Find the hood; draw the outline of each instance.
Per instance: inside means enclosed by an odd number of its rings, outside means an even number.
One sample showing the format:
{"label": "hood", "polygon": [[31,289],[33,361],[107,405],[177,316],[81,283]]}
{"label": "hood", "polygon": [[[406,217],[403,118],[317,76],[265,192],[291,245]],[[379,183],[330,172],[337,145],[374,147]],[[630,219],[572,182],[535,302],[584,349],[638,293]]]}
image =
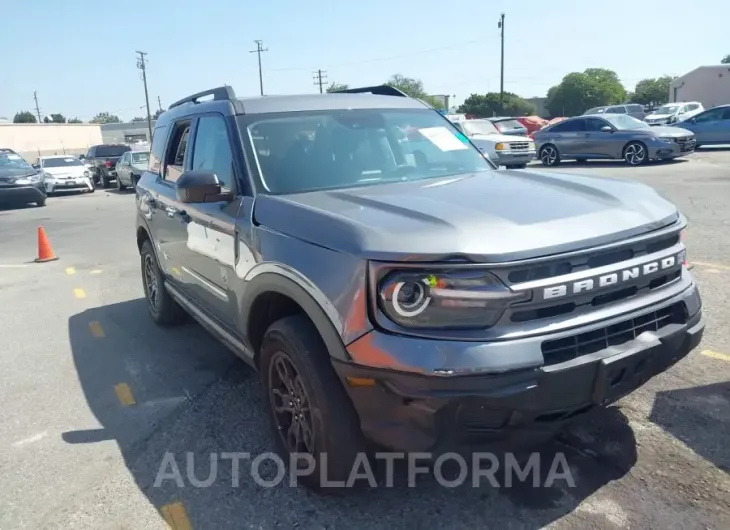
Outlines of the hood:
{"label": "hood", "polygon": [[649,187],[639,183],[614,179],[557,174],[552,172],[496,170],[427,180],[394,183],[347,189],[277,196],[259,195],[254,202],[254,221],[276,231],[317,245],[374,260],[413,261],[441,261],[449,259],[466,259],[478,262],[500,262],[524,259],[586,248],[617,241],[671,224],[680,218],[676,208]]}
{"label": "hood", "polygon": [[66,167],[61,167],[43,168],[42,171],[47,174],[57,177],[71,176],[78,177],[83,177],[86,170],[85,166],[68,166]]}
{"label": "hood", "polygon": [[502,142],[506,143],[511,142],[528,142],[533,141],[526,136],[518,135],[492,134],[475,134],[470,136],[469,135],[469,139],[476,143],[476,142],[481,141],[485,141],[492,145]]}
{"label": "hood", "polygon": [[676,137],[693,136],[694,134],[693,132],[674,125],[667,125],[665,126],[658,126],[650,128],[650,132],[657,136],[666,137]]}
{"label": "hood", "polygon": [[654,121],[655,120],[662,120],[667,119],[674,116],[676,114],[673,113],[669,114],[650,114],[645,116],[645,119]]}

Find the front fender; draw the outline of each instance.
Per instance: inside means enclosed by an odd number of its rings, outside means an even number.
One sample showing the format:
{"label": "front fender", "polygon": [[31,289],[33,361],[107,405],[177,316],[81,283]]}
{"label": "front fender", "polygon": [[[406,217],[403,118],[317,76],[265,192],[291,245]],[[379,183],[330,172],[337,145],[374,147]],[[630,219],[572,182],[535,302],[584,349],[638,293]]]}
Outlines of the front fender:
{"label": "front fender", "polygon": [[246,276],[246,286],[239,302],[239,329],[248,329],[248,323],[252,306],[259,296],[269,292],[275,292],[294,300],[304,311],[316,327],[330,354],[339,360],[348,361],[350,357],[342,340],[343,323],[335,307],[324,294],[317,288],[315,284],[299,273],[278,263],[261,263],[249,272]]}

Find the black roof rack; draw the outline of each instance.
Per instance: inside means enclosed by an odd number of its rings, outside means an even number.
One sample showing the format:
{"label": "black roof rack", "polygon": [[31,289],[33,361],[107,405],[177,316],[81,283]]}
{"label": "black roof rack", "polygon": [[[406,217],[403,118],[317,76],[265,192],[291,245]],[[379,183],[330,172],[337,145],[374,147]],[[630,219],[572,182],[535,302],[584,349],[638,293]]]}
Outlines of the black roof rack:
{"label": "black roof rack", "polygon": [[369,93],[375,95],[395,96],[404,97],[409,97],[407,94],[397,88],[387,85],[379,85],[381,86],[364,87],[360,88],[346,89],[334,91],[336,93]]}
{"label": "black roof rack", "polygon": [[168,110],[186,103],[198,103],[197,100],[203,97],[212,95],[214,100],[221,100],[236,101],[236,96],[231,86],[225,86],[219,87],[196,93],[173,103],[168,108]]}

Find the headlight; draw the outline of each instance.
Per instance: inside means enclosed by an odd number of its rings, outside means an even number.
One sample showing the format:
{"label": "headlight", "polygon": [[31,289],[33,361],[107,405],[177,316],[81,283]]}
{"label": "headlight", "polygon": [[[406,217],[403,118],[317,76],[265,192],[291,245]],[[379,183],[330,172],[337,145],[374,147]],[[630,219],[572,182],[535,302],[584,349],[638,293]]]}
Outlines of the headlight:
{"label": "headlight", "polygon": [[657,139],[661,141],[669,142],[673,142],[675,140],[671,137],[658,137]]}
{"label": "headlight", "polygon": [[535,150],[535,143],[533,142],[529,142],[528,145],[528,150]]}
{"label": "headlight", "polygon": [[497,143],[495,146],[495,150],[498,151],[505,150],[509,147],[505,144],[501,143]]}
{"label": "headlight", "polygon": [[83,176],[87,178],[90,176],[90,173],[87,169],[85,172],[84,170]]}
{"label": "headlight", "polygon": [[452,329],[463,329],[484,328],[494,325],[510,304],[528,299],[529,293],[515,293],[508,288],[497,278],[485,271],[472,269],[447,269],[435,271],[395,271],[388,274],[379,282],[378,293],[378,305],[385,315],[398,325],[409,328]]}
{"label": "headlight", "polygon": [[35,174],[37,175],[33,175],[26,177],[20,178],[15,181],[16,184],[20,185],[24,185],[33,184],[39,182],[42,178],[40,174]]}

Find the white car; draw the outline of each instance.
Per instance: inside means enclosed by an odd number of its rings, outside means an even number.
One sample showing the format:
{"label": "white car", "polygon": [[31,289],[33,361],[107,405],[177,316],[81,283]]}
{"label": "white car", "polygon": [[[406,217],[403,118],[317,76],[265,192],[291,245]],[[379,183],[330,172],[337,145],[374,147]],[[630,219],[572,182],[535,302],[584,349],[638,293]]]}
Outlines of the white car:
{"label": "white car", "polygon": [[535,143],[528,136],[508,135],[503,135],[489,119],[461,119],[452,121],[472,142],[496,164],[511,169],[519,169],[523,168],[536,157]]}
{"label": "white car", "polygon": [[44,176],[43,180],[46,193],[49,194],[65,191],[77,191],[94,193],[95,189],[94,184],[89,171],[81,160],[71,155],[55,155],[53,156],[44,156],[37,159],[33,167],[43,172]]}
{"label": "white car", "polygon": [[705,107],[699,102],[679,102],[677,103],[669,103],[662,106],[651,113],[645,116],[644,121],[651,126],[665,125],[669,125],[688,118],[703,111]]}

